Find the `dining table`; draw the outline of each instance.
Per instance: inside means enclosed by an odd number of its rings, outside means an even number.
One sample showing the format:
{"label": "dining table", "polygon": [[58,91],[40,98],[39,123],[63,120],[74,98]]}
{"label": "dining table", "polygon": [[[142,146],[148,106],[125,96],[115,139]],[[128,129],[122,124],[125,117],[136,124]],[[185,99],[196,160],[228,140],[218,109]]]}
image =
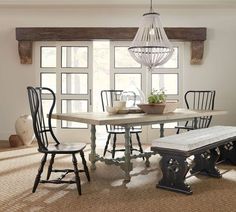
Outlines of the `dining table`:
{"label": "dining table", "polygon": [[[130,128],[137,126],[143,125],[160,124],[160,137],[164,137],[164,124],[166,123],[179,121],[194,120],[194,127],[197,128],[197,118],[199,117],[221,115],[226,114],[226,111],[220,110],[192,110],[181,108],[177,108],[174,112],[159,114],[134,113],[122,114],[109,114],[106,112],[91,112],[69,113],[54,113],[51,118],[54,119],[84,123],[89,124],[90,126],[91,151],[89,155],[89,159],[91,163],[91,170],[96,170],[96,162],[99,161],[104,162],[109,165],[118,165],[125,173],[124,181],[129,182],[131,178],[130,173],[133,169],[133,165],[131,160],[137,158],[145,158],[145,162],[146,166],[150,166],[149,158],[156,153],[151,151],[142,153],[135,155],[131,155],[130,148]],[[124,127],[125,131],[125,152],[123,157],[111,158],[107,158],[100,156],[96,153],[96,125],[116,125]]]}

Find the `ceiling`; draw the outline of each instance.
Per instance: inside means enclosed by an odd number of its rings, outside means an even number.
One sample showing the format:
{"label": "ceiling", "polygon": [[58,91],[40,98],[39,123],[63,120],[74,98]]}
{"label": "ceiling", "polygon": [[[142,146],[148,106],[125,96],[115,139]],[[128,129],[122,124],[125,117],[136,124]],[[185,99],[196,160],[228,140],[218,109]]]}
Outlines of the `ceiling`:
{"label": "ceiling", "polygon": [[[14,6],[19,5],[69,5],[88,6],[146,6],[150,4],[150,0],[0,0],[0,5],[10,5]],[[195,5],[200,6],[225,6],[236,5],[236,0],[153,0],[153,4],[158,6],[191,6]]]}

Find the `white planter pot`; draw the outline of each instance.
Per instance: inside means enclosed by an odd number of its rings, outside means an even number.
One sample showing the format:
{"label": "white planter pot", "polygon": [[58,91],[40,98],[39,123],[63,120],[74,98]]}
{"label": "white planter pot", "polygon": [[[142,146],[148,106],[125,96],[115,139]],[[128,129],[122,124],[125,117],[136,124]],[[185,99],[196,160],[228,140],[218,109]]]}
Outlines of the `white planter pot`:
{"label": "white planter pot", "polygon": [[16,134],[20,137],[24,144],[24,145],[28,146],[31,145],[32,142],[35,136],[34,133],[33,128],[32,119],[31,115],[25,115],[21,116],[16,120],[15,125]]}

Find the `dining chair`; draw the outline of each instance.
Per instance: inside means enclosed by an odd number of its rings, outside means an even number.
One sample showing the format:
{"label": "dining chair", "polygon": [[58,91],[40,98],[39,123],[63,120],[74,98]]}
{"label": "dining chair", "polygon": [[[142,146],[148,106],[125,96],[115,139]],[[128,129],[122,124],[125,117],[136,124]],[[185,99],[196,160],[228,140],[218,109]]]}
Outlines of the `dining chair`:
{"label": "dining chair", "polygon": [[[214,108],[215,96],[216,92],[213,90],[190,90],[185,93],[184,98],[187,109],[202,110],[213,110]],[[201,128],[205,128],[209,127],[210,124],[212,119],[212,116],[203,116],[205,117],[200,117],[196,119],[195,120],[197,121],[196,126],[197,129]],[[179,134],[180,130],[187,130],[187,131],[195,129],[194,123],[194,119],[190,121],[186,121],[184,125],[185,126],[176,126],[177,132],[175,133]]]}
{"label": "dining chair", "polygon": [[[131,91],[115,90],[102,90],[101,93],[102,107],[103,111],[106,111],[106,107],[109,106],[113,106],[114,102],[115,101],[119,101],[122,95],[126,95],[126,101],[127,101],[133,106],[135,106],[136,99],[136,95],[135,92]],[[112,153],[112,158],[116,157],[115,156],[115,152],[118,151],[125,151],[125,149],[116,149],[116,145],[117,137],[118,134],[125,134],[125,128],[120,126],[108,125],[106,125],[106,130],[108,134],[103,154],[103,156],[105,156],[107,151]],[[132,127],[130,130],[130,147],[131,155],[133,151],[138,151],[142,153],[143,153],[143,149],[140,141],[140,137],[139,134],[142,133],[142,129],[139,127]],[[139,149],[133,148],[132,139],[132,135],[135,133],[138,144]],[[113,134],[113,145],[112,150],[108,150],[108,146],[112,136]]]}
{"label": "dining chair", "polygon": [[[84,151],[83,151],[87,144],[81,143],[70,143],[68,144],[59,142],[52,129],[51,116],[55,105],[56,99],[54,92],[51,89],[43,87],[27,87],[29,103],[33,122],[33,127],[35,135],[37,140],[38,146],[38,151],[43,154],[42,160],[36,176],[32,192],[35,192],[39,183],[52,183],[56,184],[67,183],[69,184],[76,183],[77,189],[80,196],[81,194],[81,188],[79,172],[85,172],[88,181],[90,181],[90,177],[88,169],[84,155]],[[72,161],[74,169],[53,169],[54,160],[57,154],[67,154],[72,155]],[[41,180],[41,175],[43,171],[48,155],[52,155],[49,163],[47,175],[46,180]],[[51,105],[48,112],[43,106],[42,94],[47,95],[47,99],[50,99]],[[79,170],[77,165],[77,161],[76,154],[79,153],[81,157],[84,170]],[[49,180],[52,172],[62,172],[63,174],[57,179],[53,180]],[[75,180],[63,180],[65,176],[72,172],[75,174]],[[48,114],[48,123],[47,123],[45,115]],[[51,138],[53,142],[49,142],[49,138]]]}

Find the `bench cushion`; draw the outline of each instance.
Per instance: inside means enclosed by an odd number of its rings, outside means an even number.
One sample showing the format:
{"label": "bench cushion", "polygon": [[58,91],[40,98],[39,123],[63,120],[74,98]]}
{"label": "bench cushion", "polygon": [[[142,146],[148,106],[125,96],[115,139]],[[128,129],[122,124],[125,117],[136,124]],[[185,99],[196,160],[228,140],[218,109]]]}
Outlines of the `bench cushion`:
{"label": "bench cushion", "polygon": [[155,149],[155,147],[171,149],[174,149],[184,151],[189,151],[203,147],[207,145],[211,144],[227,139],[232,138],[236,136],[236,127],[232,126],[216,126],[212,127],[200,129],[188,131],[180,134],[177,134],[153,140],[152,145],[152,149],[156,150]]}

